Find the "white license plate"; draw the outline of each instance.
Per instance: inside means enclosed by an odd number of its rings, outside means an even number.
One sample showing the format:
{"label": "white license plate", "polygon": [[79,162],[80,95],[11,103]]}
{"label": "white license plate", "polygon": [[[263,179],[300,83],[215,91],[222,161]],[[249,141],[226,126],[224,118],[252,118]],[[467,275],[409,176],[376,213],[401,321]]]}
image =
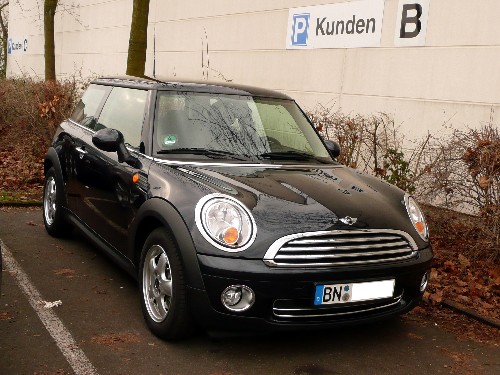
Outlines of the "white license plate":
{"label": "white license plate", "polygon": [[316,285],[316,289],[314,301],[314,305],[338,304],[350,302],[357,302],[377,299],[388,298],[393,296],[394,291],[395,279],[376,281],[368,282],[321,285]]}

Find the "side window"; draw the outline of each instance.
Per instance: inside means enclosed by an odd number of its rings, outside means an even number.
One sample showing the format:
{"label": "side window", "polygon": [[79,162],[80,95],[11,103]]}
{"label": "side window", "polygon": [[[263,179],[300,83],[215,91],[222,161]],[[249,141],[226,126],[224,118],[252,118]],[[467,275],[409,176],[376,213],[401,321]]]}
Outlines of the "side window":
{"label": "side window", "polygon": [[96,113],[102,101],[109,89],[107,87],[96,85],[90,85],[76,106],[71,116],[71,119],[76,122],[91,129],[94,129],[96,122]]}
{"label": "side window", "polygon": [[96,129],[98,130],[106,127],[116,129],[123,133],[125,142],[136,148],[140,147],[142,127],[144,119],[147,96],[148,92],[146,90],[142,90],[118,87],[114,87],[109,96],[101,112]]}

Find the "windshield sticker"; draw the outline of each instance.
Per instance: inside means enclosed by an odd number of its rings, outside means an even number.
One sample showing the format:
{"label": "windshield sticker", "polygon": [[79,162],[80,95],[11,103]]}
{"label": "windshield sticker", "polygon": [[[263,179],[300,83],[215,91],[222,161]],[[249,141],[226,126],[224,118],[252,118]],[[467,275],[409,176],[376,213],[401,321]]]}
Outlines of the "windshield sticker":
{"label": "windshield sticker", "polygon": [[177,141],[177,139],[176,135],[166,135],[163,140],[163,145],[168,146],[174,145]]}

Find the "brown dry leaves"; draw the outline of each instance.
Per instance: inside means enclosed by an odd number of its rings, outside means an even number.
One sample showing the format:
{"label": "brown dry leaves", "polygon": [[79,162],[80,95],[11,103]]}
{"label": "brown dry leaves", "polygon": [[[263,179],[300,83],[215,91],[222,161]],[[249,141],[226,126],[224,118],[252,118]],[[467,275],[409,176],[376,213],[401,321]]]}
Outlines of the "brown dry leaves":
{"label": "brown dry leaves", "polygon": [[100,345],[108,347],[115,351],[124,351],[127,345],[138,343],[141,341],[140,335],[135,332],[123,332],[119,333],[113,333],[97,335],[91,338],[91,342]]}
{"label": "brown dry leaves", "polygon": [[54,274],[58,276],[62,276],[68,278],[73,278],[77,276],[77,271],[73,269],[65,268],[62,269],[54,270]]}
{"label": "brown dry leaves", "polygon": [[75,82],[53,82],[35,81],[28,78],[21,79],[8,79],[0,80],[0,97],[2,104],[2,111],[0,111],[0,165],[3,175],[0,184],[0,193],[4,192],[15,193],[15,201],[41,200],[41,186],[43,182],[43,160],[54,133],[56,125],[70,114],[77,95],[78,88]]}
{"label": "brown dry leaves", "polygon": [[452,311],[439,305],[431,306],[423,303],[409,313],[402,316],[403,319],[416,322],[424,326],[430,325],[440,327],[454,334],[459,341],[473,341],[486,344],[497,347],[500,346],[500,337],[498,334],[498,329],[484,324],[461,314]]}
{"label": "brown dry leaves", "polygon": [[443,210],[427,207],[426,212],[429,219],[431,231],[431,241],[435,256],[428,289],[425,296],[432,304],[437,305],[446,299],[457,302],[471,309],[483,316],[500,319],[500,266],[488,260],[482,254],[488,253],[487,244],[483,244],[482,252],[478,253],[474,250],[480,240],[476,236],[478,231],[474,230],[475,218]]}

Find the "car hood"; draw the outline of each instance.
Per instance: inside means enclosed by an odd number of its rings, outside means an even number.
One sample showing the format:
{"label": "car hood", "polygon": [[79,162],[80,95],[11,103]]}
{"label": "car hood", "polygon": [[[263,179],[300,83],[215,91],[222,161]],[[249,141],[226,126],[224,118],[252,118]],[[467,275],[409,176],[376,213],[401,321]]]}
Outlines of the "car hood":
{"label": "car hood", "polygon": [[[411,235],[419,245],[425,246],[419,239],[408,217],[404,203],[404,191],[378,179],[341,165],[279,166],[218,165],[208,166],[178,166],[177,170],[203,186],[203,196],[212,193],[220,193],[230,195],[238,199],[249,208],[253,215],[257,226],[257,238],[254,246],[244,252],[246,256],[259,257],[277,239],[289,234],[342,229],[392,229],[405,231]],[[202,252],[212,252],[207,248]]]}

